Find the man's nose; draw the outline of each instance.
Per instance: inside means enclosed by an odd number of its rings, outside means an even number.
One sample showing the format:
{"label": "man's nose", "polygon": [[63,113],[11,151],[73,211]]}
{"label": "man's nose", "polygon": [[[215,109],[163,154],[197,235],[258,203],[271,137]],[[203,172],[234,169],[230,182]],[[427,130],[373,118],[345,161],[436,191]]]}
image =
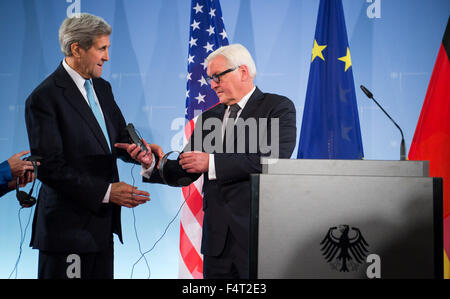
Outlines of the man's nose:
{"label": "man's nose", "polygon": [[104,62],[105,61],[109,61],[109,52],[107,48],[103,57]]}

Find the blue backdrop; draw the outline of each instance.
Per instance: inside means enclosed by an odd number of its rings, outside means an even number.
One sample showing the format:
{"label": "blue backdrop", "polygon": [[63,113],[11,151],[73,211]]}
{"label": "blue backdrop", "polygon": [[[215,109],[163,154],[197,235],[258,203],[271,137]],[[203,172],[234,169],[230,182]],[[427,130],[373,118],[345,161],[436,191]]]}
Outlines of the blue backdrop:
{"label": "blue backdrop", "polygon": [[[0,160],[5,160],[15,153],[29,148],[24,119],[24,102],[32,90],[57,67],[63,58],[58,45],[58,28],[67,14],[78,10],[102,16],[112,25],[110,60],[104,67],[103,77],[111,82],[116,99],[127,121],[133,123],[147,140],[161,145],[167,151],[181,148],[181,135],[185,106],[188,42],[191,0],[0,0],[0,34],[3,45],[0,50]],[[409,148],[450,11],[450,2],[446,0],[343,0],[355,85],[365,84],[404,130],[406,143]],[[298,115],[298,135],[300,130],[319,2],[308,0],[221,0],[221,6],[230,43],[242,43],[249,49],[256,61],[258,72],[256,83],[263,91],[283,94],[294,101]],[[182,202],[181,191],[170,187],[142,184],[138,168],[119,162],[121,180],[132,183],[135,178],[137,186],[151,192],[151,202],[135,209],[137,230],[143,251],[150,249],[163,233],[167,225],[175,216]],[[400,134],[378,108],[356,89],[365,158],[390,160],[399,159]],[[7,278],[14,268],[19,252],[21,233],[18,216],[19,205],[12,192],[0,199],[0,278]],[[166,235],[147,256],[152,278],[177,278],[179,251],[179,218],[169,228]],[[123,213],[124,246],[115,239],[115,278],[130,278],[133,263],[140,257],[134,231],[132,210],[124,208]],[[37,251],[28,247],[31,230],[27,228],[17,273],[17,278],[35,278],[37,274]],[[146,278],[149,274],[145,262],[136,265],[133,278]],[[22,228],[24,230],[32,210],[21,210]]]}

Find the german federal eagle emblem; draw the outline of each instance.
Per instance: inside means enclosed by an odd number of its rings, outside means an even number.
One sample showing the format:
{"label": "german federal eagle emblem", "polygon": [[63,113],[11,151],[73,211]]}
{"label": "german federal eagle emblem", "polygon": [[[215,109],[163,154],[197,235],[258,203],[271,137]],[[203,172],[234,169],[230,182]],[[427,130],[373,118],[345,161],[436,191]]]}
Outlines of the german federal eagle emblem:
{"label": "german federal eagle emblem", "polygon": [[355,227],[351,227],[351,231],[349,225],[339,225],[339,227],[331,227],[328,231],[325,237],[320,244],[322,253],[326,260],[334,270],[342,272],[357,271],[360,265],[365,259],[368,253],[367,247],[369,246],[362,235],[360,230]]}

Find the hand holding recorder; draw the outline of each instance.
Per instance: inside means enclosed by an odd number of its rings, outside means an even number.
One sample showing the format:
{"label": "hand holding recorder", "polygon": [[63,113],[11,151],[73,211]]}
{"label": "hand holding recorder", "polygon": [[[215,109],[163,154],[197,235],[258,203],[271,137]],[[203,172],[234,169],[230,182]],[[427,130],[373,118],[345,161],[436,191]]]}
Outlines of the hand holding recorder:
{"label": "hand holding recorder", "polygon": [[[159,145],[155,144],[148,144],[144,139],[139,137],[135,130],[133,125],[131,123],[127,125],[127,129],[130,139],[130,143],[117,143],[113,146],[127,151],[131,158],[139,162],[142,166],[146,168],[150,168],[153,162],[154,156],[155,154],[160,162],[163,157],[164,157],[164,153],[162,149]],[[159,161],[157,166],[159,169]]]}

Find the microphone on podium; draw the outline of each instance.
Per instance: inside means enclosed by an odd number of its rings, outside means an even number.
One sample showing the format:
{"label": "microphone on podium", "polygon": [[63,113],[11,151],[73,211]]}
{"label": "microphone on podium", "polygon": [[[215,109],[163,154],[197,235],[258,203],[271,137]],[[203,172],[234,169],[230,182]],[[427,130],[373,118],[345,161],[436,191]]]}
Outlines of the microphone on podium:
{"label": "microphone on podium", "polygon": [[402,129],[400,127],[391,117],[383,108],[373,97],[373,95],[365,86],[361,85],[360,87],[367,97],[373,100],[377,105],[386,115],[394,124],[400,131],[402,138],[400,148],[400,160],[406,160],[406,150],[404,136]]}

